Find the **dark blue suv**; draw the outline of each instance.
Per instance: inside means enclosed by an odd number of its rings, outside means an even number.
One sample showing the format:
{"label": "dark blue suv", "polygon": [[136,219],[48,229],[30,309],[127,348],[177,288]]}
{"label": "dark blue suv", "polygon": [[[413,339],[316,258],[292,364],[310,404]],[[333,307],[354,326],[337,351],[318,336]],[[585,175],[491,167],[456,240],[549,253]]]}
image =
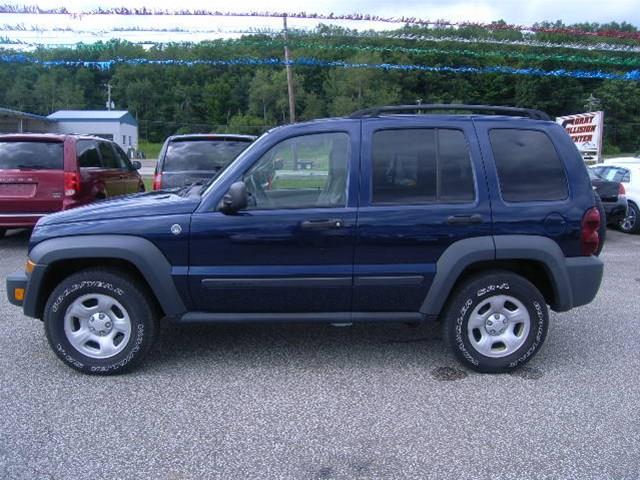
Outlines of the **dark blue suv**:
{"label": "dark blue suv", "polygon": [[325,119],[275,128],[262,136],[208,184],[130,196],[47,216],[38,223],[31,237],[26,272],[7,278],[8,297],[28,316],[43,319],[49,344],[64,363],[83,372],[105,374],[123,371],[141,360],[157,336],[159,318],[180,323],[233,322],[441,322],[446,340],[462,363],[481,372],[507,372],[527,362],[541,347],[548,329],[548,306],[559,313],[592,301],[600,286],[604,265],[597,256],[599,216],[586,167],[568,134],[542,112],[516,108],[463,105],[421,105],[369,109],[345,118]]}

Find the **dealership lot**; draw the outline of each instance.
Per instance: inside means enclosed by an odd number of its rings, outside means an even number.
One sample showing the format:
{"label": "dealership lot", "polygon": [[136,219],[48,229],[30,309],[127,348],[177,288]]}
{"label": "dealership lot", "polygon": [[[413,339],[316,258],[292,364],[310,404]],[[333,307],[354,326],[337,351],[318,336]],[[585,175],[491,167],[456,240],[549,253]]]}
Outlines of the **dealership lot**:
{"label": "dealership lot", "polygon": [[[93,478],[506,478],[637,478],[640,467],[640,351],[640,256],[640,237],[610,231],[603,256],[606,266],[602,289],[594,303],[565,314],[554,314],[546,346],[528,366],[513,375],[480,375],[460,368],[441,342],[439,331],[431,326],[410,329],[403,325],[362,325],[349,328],[304,325],[167,327],[143,366],[130,374],[117,377],[89,377],[76,373],[57,360],[49,348],[39,321],[23,317],[19,309],[9,305],[2,285],[0,303],[0,479]],[[28,236],[16,231],[0,242],[0,278],[24,265]]]}

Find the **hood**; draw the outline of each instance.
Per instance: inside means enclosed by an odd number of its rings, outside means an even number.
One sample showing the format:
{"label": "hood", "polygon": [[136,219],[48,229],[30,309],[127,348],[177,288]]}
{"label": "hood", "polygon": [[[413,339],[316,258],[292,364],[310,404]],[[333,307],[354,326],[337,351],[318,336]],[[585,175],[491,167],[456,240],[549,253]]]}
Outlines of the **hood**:
{"label": "hood", "polygon": [[192,213],[197,207],[200,201],[200,197],[183,197],[169,191],[155,191],[127,196],[98,202],[64,211],[45,216],[38,222],[38,226],[67,223],[84,222],[98,220],[103,220],[179,214]]}

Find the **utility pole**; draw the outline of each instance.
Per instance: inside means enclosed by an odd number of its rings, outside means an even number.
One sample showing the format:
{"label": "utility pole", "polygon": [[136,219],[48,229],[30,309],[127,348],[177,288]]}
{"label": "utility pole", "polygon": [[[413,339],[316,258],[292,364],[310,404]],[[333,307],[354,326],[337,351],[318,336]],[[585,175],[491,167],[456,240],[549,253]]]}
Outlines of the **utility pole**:
{"label": "utility pole", "polygon": [[288,39],[287,16],[285,13],[283,17],[284,31],[283,29],[284,43],[285,65],[286,70],[288,91],[288,96],[290,119],[290,123],[296,123],[295,104],[295,96],[293,82],[293,75],[290,62],[290,55],[288,45]]}
{"label": "utility pole", "polygon": [[114,103],[111,98],[111,91],[112,87],[110,83],[106,83],[108,97],[106,105],[107,110],[111,110],[115,107]]}

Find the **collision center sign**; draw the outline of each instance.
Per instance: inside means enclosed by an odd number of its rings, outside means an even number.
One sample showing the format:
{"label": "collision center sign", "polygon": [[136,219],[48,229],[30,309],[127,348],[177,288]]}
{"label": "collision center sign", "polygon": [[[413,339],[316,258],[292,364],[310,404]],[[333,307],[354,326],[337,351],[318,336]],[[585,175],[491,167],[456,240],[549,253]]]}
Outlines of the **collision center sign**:
{"label": "collision center sign", "polygon": [[604,113],[601,111],[558,117],[556,119],[557,123],[561,124],[565,129],[572,139],[581,153],[597,154],[600,158],[602,145],[603,123]]}

